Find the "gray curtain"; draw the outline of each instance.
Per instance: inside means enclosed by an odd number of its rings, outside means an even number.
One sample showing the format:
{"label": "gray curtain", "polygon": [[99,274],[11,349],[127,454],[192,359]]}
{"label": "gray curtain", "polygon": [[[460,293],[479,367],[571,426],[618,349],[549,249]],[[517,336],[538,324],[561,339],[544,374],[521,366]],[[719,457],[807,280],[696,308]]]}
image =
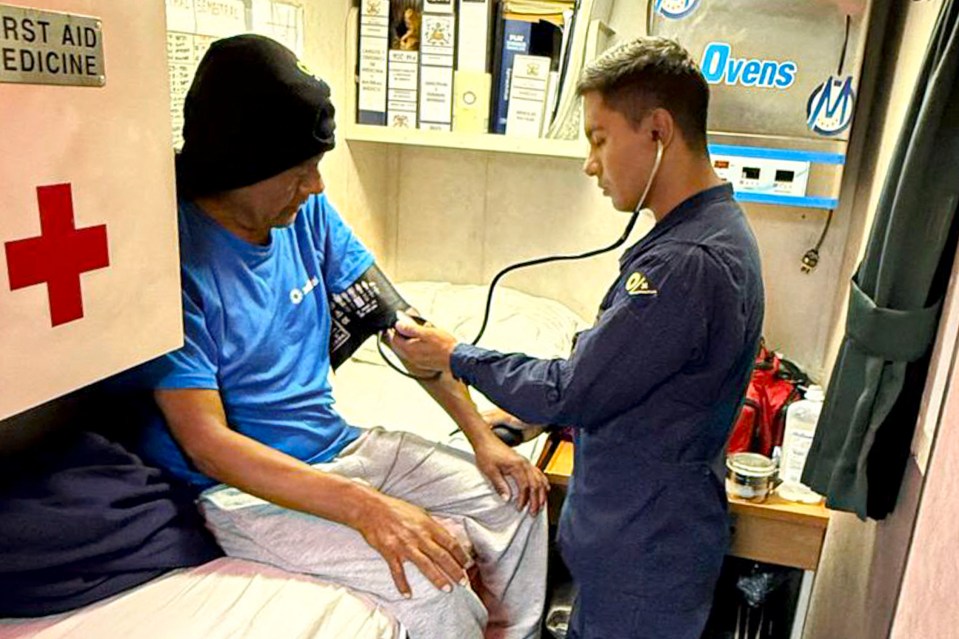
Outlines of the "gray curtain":
{"label": "gray curtain", "polygon": [[944,0],[898,144],[885,182],[863,260],[853,278],[845,334],[827,392],[827,397],[802,480],[827,498],[829,508],[854,512],[861,518],[883,518],[894,508],[906,463],[928,369],[929,355],[939,321],[941,305],[956,249],[956,207],[959,196],[959,36],[959,0]]}

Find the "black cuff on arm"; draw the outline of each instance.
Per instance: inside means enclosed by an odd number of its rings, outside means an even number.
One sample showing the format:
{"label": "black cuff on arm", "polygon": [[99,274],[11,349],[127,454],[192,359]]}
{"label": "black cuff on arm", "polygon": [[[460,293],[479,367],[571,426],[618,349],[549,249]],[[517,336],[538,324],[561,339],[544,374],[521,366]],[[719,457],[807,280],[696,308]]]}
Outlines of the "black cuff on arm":
{"label": "black cuff on arm", "polygon": [[407,311],[412,307],[402,297],[378,266],[374,263],[361,276],[342,292],[331,295],[329,300],[331,319],[330,352],[331,366],[335,369],[357,350],[362,343],[371,336],[392,327],[396,323],[398,311]]}

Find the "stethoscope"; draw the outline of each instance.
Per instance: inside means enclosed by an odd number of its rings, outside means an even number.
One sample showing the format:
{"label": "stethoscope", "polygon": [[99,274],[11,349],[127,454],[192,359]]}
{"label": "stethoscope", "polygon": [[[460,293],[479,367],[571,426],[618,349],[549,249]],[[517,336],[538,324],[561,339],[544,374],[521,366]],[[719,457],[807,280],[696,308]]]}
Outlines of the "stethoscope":
{"label": "stethoscope", "polygon": [[[476,345],[481,339],[487,327],[491,311],[492,300],[495,288],[501,279],[509,273],[520,269],[554,262],[578,260],[597,256],[615,250],[624,244],[630,235],[642,211],[654,181],[659,171],[664,151],[664,145],[661,139],[656,136],[657,150],[655,160],[642,195],[633,211],[627,224],[621,236],[611,245],[577,254],[547,256],[519,262],[508,266],[499,271],[490,282],[486,299],[483,320],[476,336],[469,344]],[[409,378],[420,380],[433,380],[439,378],[440,372],[427,376],[414,375],[402,370],[389,359],[382,347],[382,339],[378,339],[376,344],[381,356],[387,364],[397,372]],[[420,318],[410,317],[419,323],[426,323]]]}

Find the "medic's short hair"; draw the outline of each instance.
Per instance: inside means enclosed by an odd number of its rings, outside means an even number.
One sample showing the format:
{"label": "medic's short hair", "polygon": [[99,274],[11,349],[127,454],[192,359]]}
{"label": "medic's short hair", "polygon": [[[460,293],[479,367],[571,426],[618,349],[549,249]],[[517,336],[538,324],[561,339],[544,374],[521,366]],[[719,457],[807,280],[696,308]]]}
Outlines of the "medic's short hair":
{"label": "medic's short hair", "polygon": [[698,66],[686,49],[673,40],[660,37],[641,37],[614,47],[601,55],[584,69],[577,85],[577,92],[580,96],[590,92],[598,92],[607,106],[621,113],[632,123],[639,124],[650,111],[656,108],[663,108],[670,112],[690,148],[705,152],[709,95],[709,87]]}

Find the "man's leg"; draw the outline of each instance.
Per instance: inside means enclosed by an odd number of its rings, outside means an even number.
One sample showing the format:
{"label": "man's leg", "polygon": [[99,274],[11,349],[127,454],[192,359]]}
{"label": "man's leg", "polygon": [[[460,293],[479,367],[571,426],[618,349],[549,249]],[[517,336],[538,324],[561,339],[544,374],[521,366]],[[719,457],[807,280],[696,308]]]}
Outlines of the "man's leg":
{"label": "man's leg", "polygon": [[[369,432],[336,459],[317,468],[368,483],[386,493],[422,506],[437,517],[460,521],[477,553],[477,561],[484,587],[480,593],[491,614],[487,637],[536,638],[545,589],[546,531],[544,516],[533,518],[502,502],[476,468],[469,456],[406,434],[376,430]],[[471,589],[456,586],[450,595],[435,588],[411,563],[405,566],[413,593],[412,600],[404,599],[396,589],[384,560],[352,528],[275,506],[230,488],[206,493],[199,500],[207,520],[227,554],[265,562],[294,571],[303,572],[364,592],[393,611],[415,638],[450,637],[480,637],[488,613]]]}
{"label": "man's leg", "polygon": [[370,455],[389,465],[372,485],[385,493],[421,506],[434,515],[460,521],[474,549],[482,583],[479,594],[490,613],[486,634],[487,639],[525,639],[539,637],[541,618],[545,602],[548,530],[545,510],[534,517],[517,510],[513,502],[504,502],[477,468],[471,455],[423,439],[409,433],[375,429],[366,442],[380,450]]}
{"label": "man's leg", "polygon": [[[213,488],[202,494],[198,503],[208,525],[227,555],[266,563],[294,572],[311,574],[323,580],[348,587],[370,599],[396,616],[409,632],[412,639],[427,639],[448,637],[481,638],[489,615],[477,595],[468,587],[454,585],[451,594],[439,590],[411,563],[403,564],[413,597],[405,599],[396,588],[385,560],[353,529],[341,524],[277,506],[232,488]],[[347,454],[331,463],[319,465],[323,470],[362,481],[367,465],[357,456]]]}

